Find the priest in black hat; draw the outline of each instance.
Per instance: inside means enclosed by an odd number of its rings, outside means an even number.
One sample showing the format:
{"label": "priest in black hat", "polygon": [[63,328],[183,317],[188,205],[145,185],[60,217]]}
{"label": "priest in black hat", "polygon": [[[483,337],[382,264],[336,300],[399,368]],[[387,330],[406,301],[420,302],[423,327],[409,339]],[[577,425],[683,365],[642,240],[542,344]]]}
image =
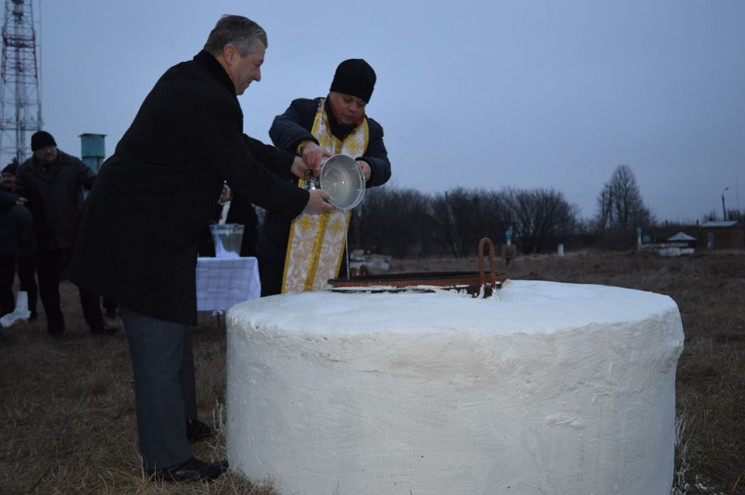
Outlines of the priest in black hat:
{"label": "priest in black hat", "polygon": [[[274,118],[269,134],[275,145],[301,156],[309,168],[318,172],[324,160],[333,155],[342,154],[355,158],[361,170],[368,188],[385,184],[391,176],[391,166],[383,140],[383,127],[367,115],[366,110],[376,84],[376,73],[364,59],[348,59],[338,65],[327,96],[310,99],[301,98],[292,101],[285,113]],[[259,262],[263,295],[314,290],[323,287],[328,279],[336,277],[342,264],[347,232],[351,218],[350,212],[336,210],[312,219],[301,216],[293,219],[278,213],[268,214],[259,235],[256,251]],[[296,235],[301,225],[306,234]],[[303,179],[296,179],[300,188],[304,186]],[[307,235],[310,227],[317,235]],[[339,225],[346,226],[340,233]]]}

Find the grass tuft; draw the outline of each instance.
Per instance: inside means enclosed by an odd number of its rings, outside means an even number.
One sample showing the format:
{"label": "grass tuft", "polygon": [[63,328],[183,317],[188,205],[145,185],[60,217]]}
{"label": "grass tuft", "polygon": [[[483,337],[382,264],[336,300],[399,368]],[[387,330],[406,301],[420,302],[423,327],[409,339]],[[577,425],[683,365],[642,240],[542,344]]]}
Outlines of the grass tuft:
{"label": "grass tuft", "polygon": [[[81,314],[76,287],[65,282],[61,288],[68,332],[61,342],[52,341],[46,333],[43,311],[34,323],[2,330],[6,338],[0,342],[0,494],[205,494],[278,495],[270,480],[246,480],[232,472],[210,484],[171,484],[149,480],[142,469],[137,448],[132,373],[124,331],[105,338],[90,335]],[[512,260],[507,271],[512,278],[611,285],[663,293],[673,298],[681,311],[686,344],[677,367],[677,433],[673,495],[745,495],[745,373],[745,251],[704,251],[693,257],[663,258],[637,253],[583,251],[566,253],[563,257],[552,255],[521,256]],[[204,313],[193,331],[199,415],[202,420],[225,420],[225,322]],[[391,272],[475,271],[479,263],[474,259],[408,259],[392,261]],[[214,461],[226,458],[224,428],[215,439],[194,445],[195,456]]]}

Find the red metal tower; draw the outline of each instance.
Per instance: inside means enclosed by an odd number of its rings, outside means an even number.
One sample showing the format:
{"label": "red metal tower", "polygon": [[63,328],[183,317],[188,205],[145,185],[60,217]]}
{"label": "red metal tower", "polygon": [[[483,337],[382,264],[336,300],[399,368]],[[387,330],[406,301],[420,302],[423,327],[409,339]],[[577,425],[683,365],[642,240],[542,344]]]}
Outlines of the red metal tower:
{"label": "red metal tower", "polygon": [[14,159],[21,163],[30,153],[28,138],[31,133],[41,129],[42,125],[39,83],[39,61],[33,14],[33,0],[5,0],[5,16],[2,31],[2,57],[0,99],[0,166]]}

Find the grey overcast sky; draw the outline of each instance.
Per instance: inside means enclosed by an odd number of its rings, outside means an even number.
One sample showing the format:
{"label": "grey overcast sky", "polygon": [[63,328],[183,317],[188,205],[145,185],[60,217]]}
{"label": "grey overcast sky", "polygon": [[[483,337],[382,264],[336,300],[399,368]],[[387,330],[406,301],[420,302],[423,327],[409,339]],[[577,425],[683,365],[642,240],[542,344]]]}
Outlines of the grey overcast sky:
{"label": "grey overcast sky", "polygon": [[54,134],[61,150],[80,155],[80,133],[106,134],[106,155],[110,155],[152,85],[165,69],[198,53],[219,16],[226,13],[249,16],[267,30],[270,41],[260,83],[254,83],[240,99],[245,115],[245,132],[266,142],[272,118],[285,110],[292,98],[326,95],[337,63],[346,58],[365,58],[377,71],[378,81],[367,112],[382,124],[393,169],[392,186],[432,193],[456,188],[498,190],[504,187],[557,189],[587,219],[595,214],[597,197],[617,166],[624,163],[632,168],[647,206],[659,220],[694,221],[713,211],[721,216],[723,194],[728,209],[745,207],[745,0],[466,0],[461,2],[385,0],[359,2],[334,0],[249,2],[233,0],[43,0],[34,10],[41,45],[42,111],[45,129]]}

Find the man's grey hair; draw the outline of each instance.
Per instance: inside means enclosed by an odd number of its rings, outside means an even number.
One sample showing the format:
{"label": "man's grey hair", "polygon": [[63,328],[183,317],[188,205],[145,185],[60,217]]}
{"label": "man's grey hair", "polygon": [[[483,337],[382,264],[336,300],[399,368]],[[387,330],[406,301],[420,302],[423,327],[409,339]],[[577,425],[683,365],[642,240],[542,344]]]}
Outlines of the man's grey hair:
{"label": "man's grey hair", "polygon": [[236,15],[223,15],[210,33],[207,41],[204,46],[204,50],[216,57],[222,55],[224,47],[228,44],[232,44],[238,51],[241,56],[245,55],[252,52],[258,42],[262,42],[265,48],[269,47],[266,33],[263,28],[253,21],[245,17]]}

